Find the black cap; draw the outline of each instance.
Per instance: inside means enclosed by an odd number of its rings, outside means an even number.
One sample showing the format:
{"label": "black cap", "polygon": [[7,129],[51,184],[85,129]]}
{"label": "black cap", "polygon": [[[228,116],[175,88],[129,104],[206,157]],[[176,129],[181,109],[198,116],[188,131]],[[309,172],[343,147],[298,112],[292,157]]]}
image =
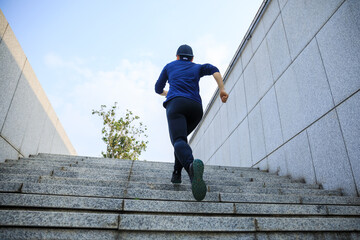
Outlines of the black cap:
{"label": "black cap", "polygon": [[195,56],[193,54],[192,48],[189,46],[185,44],[183,45],[181,45],[178,49],[176,55],[181,56],[187,56],[191,57]]}

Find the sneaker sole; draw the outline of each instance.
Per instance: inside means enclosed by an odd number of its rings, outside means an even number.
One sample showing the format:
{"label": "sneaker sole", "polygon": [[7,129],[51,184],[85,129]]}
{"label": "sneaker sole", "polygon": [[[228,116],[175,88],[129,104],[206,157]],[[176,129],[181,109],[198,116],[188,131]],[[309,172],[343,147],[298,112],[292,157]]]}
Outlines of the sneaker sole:
{"label": "sneaker sole", "polygon": [[200,201],[204,199],[207,191],[205,181],[204,183],[203,178],[204,166],[202,161],[198,159],[195,159],[193,162],[193,172],[194,176],[192,182],[192,191],[194,198],[198,201]]}

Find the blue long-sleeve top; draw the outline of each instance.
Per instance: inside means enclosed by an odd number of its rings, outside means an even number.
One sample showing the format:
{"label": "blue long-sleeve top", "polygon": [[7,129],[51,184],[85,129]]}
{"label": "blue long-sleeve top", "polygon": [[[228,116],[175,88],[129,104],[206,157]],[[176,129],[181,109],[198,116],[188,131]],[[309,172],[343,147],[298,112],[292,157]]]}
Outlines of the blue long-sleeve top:
{"label": "blue long-sleeve top", "polygon": [[168,80],[170,87],[164,103],[164,107],[167,102],[176,97],[183,97],[191,99],[203,104],[199,92],[199,82],[200,78],[206,75],[211,75],[217,72],[219,72],[218,68],[210,64],[196,64],[190,61],[182,60],[175,60],[175,61],[168,63],[163,69],[155,85],[155,92],[161,95]]}

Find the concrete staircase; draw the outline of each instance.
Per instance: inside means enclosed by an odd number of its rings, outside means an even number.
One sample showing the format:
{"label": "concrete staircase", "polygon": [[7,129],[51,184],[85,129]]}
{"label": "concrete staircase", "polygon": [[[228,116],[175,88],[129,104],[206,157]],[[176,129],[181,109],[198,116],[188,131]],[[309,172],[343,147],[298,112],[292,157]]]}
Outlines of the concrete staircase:
{"label": "concrete staircase", "polygon": [[167,163],[121,160],[60,155],[41,154],[18,160],[8,160],[0,165],[0,239],[360,239],[360,198],[345,196],[341,196],[341,192],[321,190],[319,186],[295,182],[290,179],[250,168],[242,168],[211,166],[205,166],[204,178],[208,186],[207,197],[201,202],[196,202],[193,198],[188,176],[183,173],[183,184],[174,186],[170,182],[173,164]]}

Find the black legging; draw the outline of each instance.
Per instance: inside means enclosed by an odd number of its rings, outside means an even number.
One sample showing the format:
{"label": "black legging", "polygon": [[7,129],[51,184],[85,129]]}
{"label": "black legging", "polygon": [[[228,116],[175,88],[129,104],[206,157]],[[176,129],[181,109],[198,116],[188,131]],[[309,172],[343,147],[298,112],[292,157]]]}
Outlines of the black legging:
{"label": "black legging", "polygon": [[192,150],[188,144],[187,137],[196,127],[200,121],[202,117],[203,113],[202,105],[196,101],[182,97],[177,97],[166,103],[166,111],[171,142],[174,148],[175,156],[175,161],[174,170],[181,171],[183,167],[188,171],[189,165],[193,162],[194,158],[192,154]]}

